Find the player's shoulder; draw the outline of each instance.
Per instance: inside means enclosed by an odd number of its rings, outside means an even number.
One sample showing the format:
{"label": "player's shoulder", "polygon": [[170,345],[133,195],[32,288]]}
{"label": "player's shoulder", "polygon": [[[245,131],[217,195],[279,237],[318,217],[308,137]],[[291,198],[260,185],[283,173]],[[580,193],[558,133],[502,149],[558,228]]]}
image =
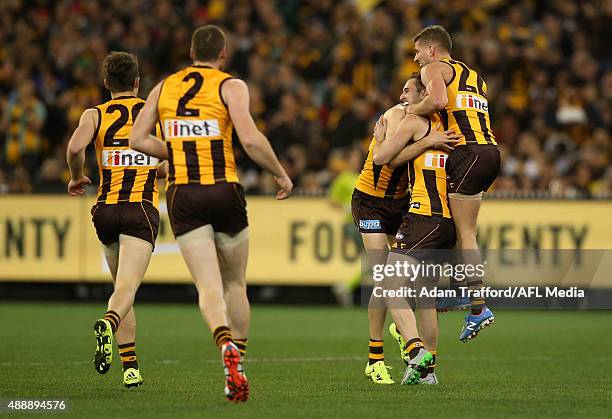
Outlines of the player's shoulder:
{"label": "player's shoulder", "polygon": [[100,112],[99,105],[93,107],[85,109],[82,114],[81,118],[88,118],[97,119]]}
{"label": "player's shoulder", "polygon": [[450,69],[452,66],[451,64],[445,61],[435,61],[428,64],[427,64],[421,68],[421,75],[426,74],[431,74],[439,72],[444,72]]}
{"label": "player's shoulder", "polygon": [[228,77],[221,82],[220,89],[221,93],[224,98],[227,95],[248,95],[248,85],[244,80],[237,78],[232,77]]}
{"label": "player's shoulder", "polygon": [[95,126],[98,124],[101,113],[99,105],[91,108],[85,109],[81,115],[80,120],[80,125],[88,124],[92,124]]}
{"label": "player's shoulder", "polygon": [[400,103],[398,104],[397,104],[385,111],[384,116],[386,118],[402,117],[405,115],[406,111],[406,105]]}

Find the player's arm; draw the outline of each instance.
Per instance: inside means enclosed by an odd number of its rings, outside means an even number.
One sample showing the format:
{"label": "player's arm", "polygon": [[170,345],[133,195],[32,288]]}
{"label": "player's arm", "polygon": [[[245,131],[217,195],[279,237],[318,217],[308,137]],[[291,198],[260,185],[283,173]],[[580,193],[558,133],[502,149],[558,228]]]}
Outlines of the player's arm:
{"label": "player's arm", "polygon": [[445,63],[434,62],[427,65],[421,69],[421,79],[426,88],[426,95],[423,100],[416,104],[411,105],[407,108],[409,112],[418,115],[429,115],[440,111],[444,109],[448,103],[448,99],[444,74],[448,67]]}
{"label": "player's arm", "polygon": [[373,162],[378,165],[388,164],[408,143],[413,138],[415,128],[416,116],[412,115],[407,115],[399,121],[396,129],[392,131],[388,125],[384,117],[377,122],[374,135],[377,141],[373,149]]}
{"label": "player's arm", "polygon": [[427,150],[431,149],[438,150],[450,153],[454,148],[455,145],[460,142],[460,135],[455,134],[451,131],[447,131],[443,132],[435,130],[423,138],[414,142],[401,150],[388,164],[390,167],[394,168],[402,165],[414,159]]}
{"label": "player's arm", "polygon": [[167,160],[163,160],[157,167],[156,172],[156,178],[163,178],[167,177],[169,169],[169,164]]}
{"label": "player's arm", "polygon": [[68,166],[71,174],[71,179],[68,185],[68,191],[71,196],[84,195],[85,191],[85,185],[91,184],[91,181],[83,172],[85,161],[85,151],[87,146],[91,141],[94,135],[97,123],[99,123],[96,109],[88,109],[83,112],[78,125],[69,141],[66,154]]}
{"label": "player's arm", "polygon": [[159,118],[158,109],[157,105],[161,90],[162,82],[159,82],[150,93],[142,109],[138,114],[133,126],[129,139],[129,144],[130,148],[148,155],[164,160],[168,160],[168,153],[166,145],[163,141],[150,134],[153,130]]}
{"label": "player's arm", "polygon": [[250,103],[248,87],[245,82],[239,79],[231,79],[223,83],[221,94],[228,108],[230,117],[235,128],[240,142],[249,157],[265,170],[272,174],[280,189],[277,194],[276,199],[282,199],[288,198],[291,193],[293,186],[292,182],[276,156],[267,138],[258,129],[250,113],[249,108]]}

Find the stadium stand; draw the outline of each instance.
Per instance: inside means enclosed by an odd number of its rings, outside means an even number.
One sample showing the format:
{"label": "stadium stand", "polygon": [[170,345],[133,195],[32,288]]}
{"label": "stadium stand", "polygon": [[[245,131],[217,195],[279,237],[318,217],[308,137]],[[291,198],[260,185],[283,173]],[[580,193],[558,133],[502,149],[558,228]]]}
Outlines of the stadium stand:
{"label": "stadium stand", "polygon": [[[157,80],[189,62],[186,46],[193,27],[212,22],[228,29],[232,51],[227,71],[250,82],[252,111],[302,193],[322,195],[337,174],[347,169],[351,148],[365,150],[376,118],[396,101],[405,78],[419,67],[413,60],[412,36],[425,25],[439,22],[449,30],[454,40],[453,56],[468,63],[484,75],[489,87],[492,118],[503,156],[503,173],[494,186],[497,196],[576,198],[604,198],[612,196],[612,143],[609,136],[612,119],[612,56],[605,28],[612,14],[612,2],[591,0],[572,1],[408,1],[254,0],[220,1],[121,0],[101,1],[35,1],[5,0],[0,3],[0,193],[64,193],[68,175],[64,157],[67,140],[82,111],[107,98],[101,80],[101,60],[111,50],[126,50],[139,55],[141,76],[141,96],[145,96]],[[273,192],[274,182],[255,168],[238,146],[237,157],[243,184],[250,194]],[[90,173],[95,176],[95,163],[91,154]]]}

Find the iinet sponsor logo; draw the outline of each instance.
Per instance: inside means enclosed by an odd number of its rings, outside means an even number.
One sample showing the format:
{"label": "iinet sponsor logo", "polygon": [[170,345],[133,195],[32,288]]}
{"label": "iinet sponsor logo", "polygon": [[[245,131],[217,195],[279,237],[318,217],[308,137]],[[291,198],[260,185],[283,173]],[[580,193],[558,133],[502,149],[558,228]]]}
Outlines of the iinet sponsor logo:
{"label": "iinet sponsor logo", "polygon": [[118,167],[139,166],[144,167],[153,166],[157,166],[159,162],[157,158],[132,150],[104,150],[102,153],[102,163],[103,167]]}
{"label": "iinet sponsor logo", "polygon": [[480,97],[469,94],[458,94],[456,101],[456,106],[459,108],[468,108],[473,109],[487,113],[488,113],[488,104],[487,100]]}
{"label": "iinet sponsor logo", "polygon": [[210,137],[216,137],[220,136],[220,132],[218,120],[165,120],[164,133],[166,138],[177,138]]}
{"label": "iinet sponsor logo", "polygon": [[425,156],[425,166],[428,168],[435,168],[444,169],[447,157],[447,154],[438,153],[434,153],[428,152]]}

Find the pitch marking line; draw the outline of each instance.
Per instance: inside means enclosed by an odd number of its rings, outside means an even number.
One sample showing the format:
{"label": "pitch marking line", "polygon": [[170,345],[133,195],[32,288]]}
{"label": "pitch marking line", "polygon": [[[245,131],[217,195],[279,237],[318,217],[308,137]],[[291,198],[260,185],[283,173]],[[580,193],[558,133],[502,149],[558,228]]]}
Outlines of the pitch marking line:
{"label": "pitch marking line", "polygon": [[[313,362],[343,362],[362,361],[367,358],[364,356],[354,356],[336,357],[331,356],[327,357],[281,357],[277,358],[269,357],[259,357],[251,358],[247,357],[245,363],[290,363]],[[0,362],[0,367],[32,367],[62,365],[88,365],[92,362],[80,361],[67,361],[63,362]],[[454,355],[444,355],[443,359],[456,360],[483,361],[494,361],[504,359],[504,358],[489,356],[467,356],[463,357]],[[563,357],[557,358],[546,356],[520,356],[511,359],[523,361],[556,361],[563,360]],[[189,361],[185,360],[175,360],[167,359],[165,360],[153,360],[154,363],[167,365],[172,364],[180,364]],[[591,360],[601,362],[612,361],[612,356],[599,356],[595,357],[590,357]],[[196,358],[196,362],[213,363],[217,363],[221,361],[217,359],[209,359],[197,360]]]}

